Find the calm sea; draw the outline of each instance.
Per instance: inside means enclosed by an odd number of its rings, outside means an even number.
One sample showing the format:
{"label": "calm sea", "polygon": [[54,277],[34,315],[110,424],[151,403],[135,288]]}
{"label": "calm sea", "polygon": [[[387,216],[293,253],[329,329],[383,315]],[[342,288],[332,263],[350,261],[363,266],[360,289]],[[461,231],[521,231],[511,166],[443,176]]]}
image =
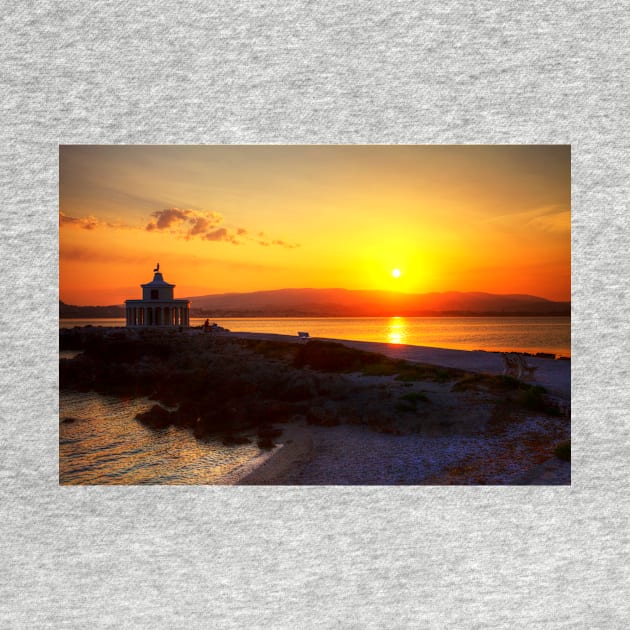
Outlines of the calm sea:
{"label": "calm sea", "polygon": [[[570,317],[393,317],[389,318],[220,318],[212,321],[234,332],[254,332],[296,335],[298,331],[308,331],[311,337],[317,337],[427,346],[468,350],[542,352],[550,352],[562,356],[571,356],[571,334]],[[60,319],[60,327],[84,326],[89,324],[99,326],[124,326],[124,319]],[[201,325],[206,318],[191,318],[191,325]]]}
{"label": "calm sea", "polygon": [[258,448],[255,443],[230,447],[224,446],[220,441],[198,441],[190,431],[175,427],[157,431],[144,426],[134,416],[156,403],[145,398],[135,399],[104,396],[94,393],[60,392],[60,419],[73,418],[71,423],[61,421],[59,427],[59,480],[61,484],[205,484],[232,483],[265,460],[270,454]]}

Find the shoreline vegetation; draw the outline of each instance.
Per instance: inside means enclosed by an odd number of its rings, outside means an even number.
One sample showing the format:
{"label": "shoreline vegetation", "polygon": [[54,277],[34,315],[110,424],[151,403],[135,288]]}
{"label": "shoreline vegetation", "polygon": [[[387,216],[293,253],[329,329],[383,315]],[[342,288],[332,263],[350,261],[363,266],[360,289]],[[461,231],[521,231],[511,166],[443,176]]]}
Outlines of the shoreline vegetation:
{"label": "shoreline vegetation", "polygon": [[373,483],[434,484],[570,483],[570,466],[566,455],[570,432],[570,362],[541,358],[527,359],[536,369],[530,382],[502,375],[501,354],[357,342],[342,342],[316,339],[305,341],[281,335],[169,330],[136,330],[121,328],[80,327],[60,330],[60,349],[78,352],[72,359],[60,358],[60,389],[153,399],[156,405],[136,419],[157,432],[173,424],[190,430],[198,440],[220,438],[225,445],[254,441],[261,450],[274,450],[262,465],[234,482],[244,484],[345,484]]}

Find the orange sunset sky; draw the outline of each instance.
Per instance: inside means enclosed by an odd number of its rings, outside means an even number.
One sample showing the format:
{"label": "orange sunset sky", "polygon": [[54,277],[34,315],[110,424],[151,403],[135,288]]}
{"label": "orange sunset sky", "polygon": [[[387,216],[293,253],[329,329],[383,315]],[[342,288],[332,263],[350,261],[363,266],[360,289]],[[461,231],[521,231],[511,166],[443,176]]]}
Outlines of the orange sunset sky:
{"label": "orange sunset sky", "polygon": [[140,297],[140,284],[152,280],[152,270],[158,261],[166,281],[176,284],[175,297],[300,287],[392,290],[413,293],[440,291],[481,291],[493,293],[526,293],[554,300],[570,300],[570,146],[348,146],[60,146],[60,300],[72,305],[109,305]]}

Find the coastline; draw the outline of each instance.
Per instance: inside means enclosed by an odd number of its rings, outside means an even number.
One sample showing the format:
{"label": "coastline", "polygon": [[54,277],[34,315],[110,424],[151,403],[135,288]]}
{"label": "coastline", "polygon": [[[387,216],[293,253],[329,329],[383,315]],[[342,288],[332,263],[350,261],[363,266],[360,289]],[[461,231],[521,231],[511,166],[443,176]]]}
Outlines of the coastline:
{"label": "coastline", "polygon": [[[222,485],[352,485],[539,484],[543,485],[570,484],[570,465],[552,458],[554,446],[570,437],[570,362],[527,356],[528,365],[537,369],[524,386],[540,385],[546,388],[563,417],[554,419],[528,406],[507,410],[497,426],[495,405],[502,400],[500,390],[485,391],[483,383],[504,383],[496,378],[504,372],[501,353],[313,337],[311,341],[332,342],[356,351],[372,353],[418,365],[412,379],[397,379],[397,372],[321,372],[309,367],[302,373],[296,365],[282,368],[273,352],[287,352],[286,348],[303,346],[296,355],[312,347],[297,336],[271,333],[225,332],[209,334],[197,329],[187,329],[180,339],[171,333],[157,336],[172,347],[185,347],[189,351],[203,349],[222,375],[228,358],[232,363],[230,374],[240,374],[247,365],[260,377],[278,370],[292,370],[291,385],[303,403],[282,403],[265,411],[265,421],[283,431],[268,450],[263,450],[217,482]],[[120,339],[121,327],[89,332]],[[279,342],[276,351],[256,342]],[[294,409],[284,419],[277,415],[284,407]],[[473,383],[473,388],[458,388],[460,380]],[[473,374],[481,377],[482,388],[478,388]],[[413,400],[411,411],[406,400]],[[304,400],[304,388],[310,392]]]}
{"label": "coastline", "polygon": [[[417,436],[385,437],[371,434],[371,430],[365,427],[311,427],[302,425],[285,428],[280,440],[282,445],[264,463],[236,481],[237,485],[295,485],[299,479],[299,485],[327,484],[324,478],[315,471],[303,471],[305,465],[314,460],[324,451],[329,451],[334,448],[339,438],[343,441],[344,465],[351,471],[358,471],[361,467],[359,460],[375,442],[398,441],[400,448],[411,449],[428,446]],[[334,339],[319,339],[343,344],[352,348],[378,353],[393,358],[439,366],[460,369],[481,374],[501,374],[503,370],[501,353],[462,350]],[[552,457],[522,469],[515,469],[511,475],[500,477],[502,484],[515,485],[571,485],[571,464]],[[570,408],[570,361],[559,361],[545,358],[527,357],[528,364],[537,368],[532,383],[541,385],[563,402],[566,408]],[[228,333],[240,338],[297,343],[305,343],[293,336],[261,333]],[[415,481],[421,485],[443,485],[451,483],[447,474],[439,473],[427,478],[425,482]],[[461,436],[454,435],[448,437],[450,451],[464,450]],[[389,479],[385,476],[378,479],[378,485],[390,483],[410,483],[409,479]],[[358,484],[355,477],[353,485]]]}
{"label": "coastline", "polygon": [[[223,318],[215,314],[212,318],[219,326],[232,332],[274,334],[289,336],[297,335],[298,330],[309,331],[312,338],[406,344],[413,346],[425,346],[494,352],[520,352],[531,355],[542,352],[569,357],[571,353],[570,334],[570,317],[400,317],[307,317],[265,317]],[[60,328],[72,328],[76,326],[113,327],[125,327],[125,319],[59,319]],[[205,318],[191,318],[191,326],[198,328],[204,324]]]}
{"label": "coastline", "polygon": [[[356,349],[381,354],[391,358],[443,367],[459,369],[476,373],[501,374],[503,370],[502,352],[474,351],[413,345],[313,337],[314,340],[335,342]],[[537,368],[531,382],[544,387],[567,402],[570,402],[571,362],[537,357],[527,356],[527,364]],[[295,336],[270,333],[229,332],[229,335],[237,338],[287,342],[301,344],[305,342]]]}
{"label": "coastline", "polygon": [[234,481],[235,485],[274,485],[282,483],[289,475],[293,471],[301,465],[306,463],[315,456],[314,442],[312,432],[302,422],[285,426],[281,438],[281,444],[259,465],[254,468],[249,466],[243,471],[237,471],[240,473]]}
{"label": "coastline", "polygon": [[483,485],[571,485],[571,464],[554,457],[524,466],[515,465],[511,470],[492,470],[492,462],[480,460],[491,458],[493,449],[483,449],[484,438],[469,438],[457,435],[439,438],[428,438],[416,435],[396,436],[379,434],[366,427],[343,425],[336,427],[287,427],[280,440],[281,444],[257,467],[247,466],[248,470],[243,476],[242,470],[224,482],[233,485],[278,485],[301,486],[330,485],[368,485],[372,486],[395,485],[479,485],[473,480],[467,483],[451,472],[464,460],[468,466],[475,457],[472,451],[480,449],[482,454],[477,456],[478,474],[484,465],[490,472],[489,480]]}

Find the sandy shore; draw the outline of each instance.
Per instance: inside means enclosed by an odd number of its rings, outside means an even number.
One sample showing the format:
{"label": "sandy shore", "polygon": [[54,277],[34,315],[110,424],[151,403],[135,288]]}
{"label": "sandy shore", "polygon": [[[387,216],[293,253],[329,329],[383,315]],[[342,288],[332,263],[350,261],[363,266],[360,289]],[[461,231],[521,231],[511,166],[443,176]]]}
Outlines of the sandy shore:
{"label": "sandy shore", "polygon": [[499,438],[483,436],[465,436],[461,435],[432,437],[417,435],[394,436],[377,433],[365,427],[345,425],[334,427],[304,426],[289,426],[279,441],[283,444],[262,465],[237,481],[238,485],[459,485],[482,483],[486,485],[571,485],[570,464],[555,458],[531,465],[519,457],[519,446],[533,430],[540,430],[539,419],[532,418],[512,428],[510,435]]}
{"label": "sandy shore", "polygon": [[315,453],[313,435],[310,427],[306,427],[303,422],[285,426],[283,434],[279,440],[280,446],[258,467],[249,471],[236,482],[240,485],[274,485],[283,482],[292,471],[297,469],[311,460]]}
{"label": "sandy shore", "polygon": [[[304,423],[287,426],[279,441],[282,445],[259,467],[236,483],[250,485],[377,485],[410,484],[433,485],[472,483],[479,479],[488,484],[547,485],[570,485],[570,465],[555,458],[530,464],[520,456],[522,443],[533,434],[554,434],[546,419],[533,415],[511,427],[500,436],[472,435],[425,436],[421,435],[386,435],[375,432],[366,427],[345,425],[333,427],[308,426]],[[383,354],[390,357],[481,373],[500,374],[504,371],[500,353],[468,351],[356,341],[326,340],[339,342],[354,348]],[[528,357],[528,364],[537,368],[532,382],[544,386],[554,396],[570,405],[570,362]],[[292,336],[255,333],[231,333],[237,337],[304,343]]]}

